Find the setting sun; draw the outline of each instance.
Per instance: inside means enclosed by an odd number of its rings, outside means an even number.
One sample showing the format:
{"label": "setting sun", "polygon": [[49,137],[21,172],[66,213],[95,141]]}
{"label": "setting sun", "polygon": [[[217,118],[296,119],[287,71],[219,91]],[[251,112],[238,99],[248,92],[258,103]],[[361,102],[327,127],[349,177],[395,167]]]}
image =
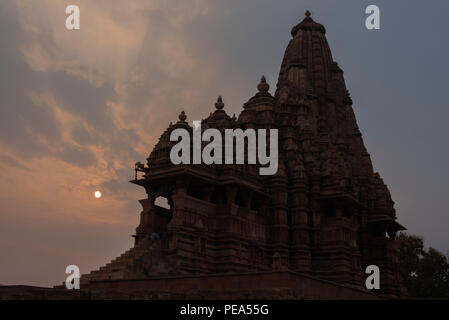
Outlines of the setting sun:
{"label": "setting sun", "polygon": [[96,199],[97,198],[101,198],[102,194],[100,191],[95,191],[94,195]]}

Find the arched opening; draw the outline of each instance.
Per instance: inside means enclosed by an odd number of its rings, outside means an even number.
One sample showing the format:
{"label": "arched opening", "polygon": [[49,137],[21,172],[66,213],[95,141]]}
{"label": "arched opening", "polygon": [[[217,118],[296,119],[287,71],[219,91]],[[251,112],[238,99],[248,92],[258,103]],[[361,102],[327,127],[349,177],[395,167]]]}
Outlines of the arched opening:
{"label": "arched opening", "polygon": [[171,208],[170,204],[169,203],[168,199],[162,196],[159,196],[155,199],[154,204],[156,206],[170,210]]}
{"label": "arched opening", "polygon": [[235,198],[235,204],[242,207],[245,205],[244,198],[241,192],[239,192],[241,191],[237,192],[237,194]]}
{"label": "arched opening", "polygon": [[254,211],[259,211],[261,206],[260,202],[255,198],[253,198],[250,203],[250,209]]}
{"label": "arched opening", "polygon": [[198,199],[203,200],[204,199],[204,195],[203,191],[201,187],[196,185],[191,185],[187,190],[187,195]]}
{"label": "arched opening", "polygon": [[227,203],[226,193],[225,192],[222,188],[218,187],[215,187],[210,199],[210,202],[217,205],[221,205]]}
{"label": "arched opening", "polygon": [[157,196],[154,201],[154,209],[152,234],[151,236],[155,236],[156,238],[164,240],[164,235],[167,229],[167,227],[172,218],[173,214],[173,208],[171,199],[163,196]]}

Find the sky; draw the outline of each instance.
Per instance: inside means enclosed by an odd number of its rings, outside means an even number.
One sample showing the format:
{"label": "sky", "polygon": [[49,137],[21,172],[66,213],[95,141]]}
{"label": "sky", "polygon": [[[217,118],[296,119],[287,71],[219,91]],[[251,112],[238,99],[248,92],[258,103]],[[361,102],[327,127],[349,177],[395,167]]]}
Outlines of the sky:
{"label": "sky", "polygon": [[[204,118],[212,112],[218,95],[222,95],[227,114],[240,113],[243,104],[254,94],[261,75],[265,75],[273,93],[285,47],[290,39],[290,29],[303,19],[305,10],[310,10],[314,19],[324,25],[334,59],[344,71],[345,80],[354,102],[353,106],[364,141],[375,167],[390,188],[399,222],[408,228],[408,232],[423,236],[426,244],[445,253],[449,251],[449,215],[446,198],[449,190],[448,107],[449,41],[447,36],[449,1],[393,1],[205,0],[128,0],[124,1],[94,0],[8,0],[0,2],[0,283],[50,286],[64,282],[66,265],[77,264],[84,274],[105,264],[132,246],[135,228],[139,222],[140,206],[136,200],[145,198],[144,190],[128,182],[134,175],[133,166],[136,161],[144,162],[163,131],[184,109],[190,121]],[[81,12],[81,29],[69,31],[65,27],[65,7],[72,4],[78,5]],[[365,8],[374,3],[380,8],[380,30],[367,30]],[[103,195],[99,200],[94,197],[95,190],[101,190]]]}

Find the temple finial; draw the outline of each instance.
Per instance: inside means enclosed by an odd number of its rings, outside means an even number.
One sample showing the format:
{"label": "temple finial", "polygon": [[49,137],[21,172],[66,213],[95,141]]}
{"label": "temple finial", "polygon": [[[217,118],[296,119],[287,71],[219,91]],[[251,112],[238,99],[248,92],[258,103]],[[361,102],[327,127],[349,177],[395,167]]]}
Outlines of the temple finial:
{"label": "temple finial", "polygon": [[306,17],[310,17],[311,15],[310,11],[308,9],[305,14]]}
{"label": "temple finial", "polygon": [[220,110],[224,108],[224,104],[222,100],[222,98],[223,97],[219,96],[216,103],[215,104],[216,109]]}
{"label": "temple finial", "polygon": [[264,93],[268,92],[269,88],[269,86],[267,82],[266,83],[266,79],[265,76],[262,76],[260,82],[257,87],[259,91],[260,92]]}
{"label": "temple finial", "polygon": [[188,118],[187,117],[184,111],[182,111],[179,116],[180,117],[178,117],[181,122],[186,122],[184,121]]}

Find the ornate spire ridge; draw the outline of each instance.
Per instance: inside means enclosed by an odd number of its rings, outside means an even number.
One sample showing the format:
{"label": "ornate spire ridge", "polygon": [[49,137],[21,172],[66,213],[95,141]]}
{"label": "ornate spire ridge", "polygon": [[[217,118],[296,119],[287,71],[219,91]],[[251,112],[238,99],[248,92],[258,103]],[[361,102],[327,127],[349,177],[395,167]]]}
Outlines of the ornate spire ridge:
{"label": "ornate spire ridge", "polygon": [[312,30],[321,31],[323,34],[326,31],[323,25],[314,21],[311,17],[311,13],[308,9],[305,14],[305,17],[299,24],[292,28],[291,33],[292,37],[295,37],[298,31],[301,30]]}
{"label": "ornate spire ridge", "polygon": [[184,121],[188,118],[187,117],[184,111],[182,111],[178,117],[180,122],[186,122]]}
{"label": "ornate spire ridge", "polygon": [[266,93],[267,93],[269,89],[269,85],[266,81],[266,80],[265,76],[262,76],[260,82],[257,87],[259,91],[259,92]]}
{"label": "ornate spire ridge", "polygon": [[222,110],[224,108],[224,104],[221,96],[219,96],[216,103],[215,104],[216,109],[218,110]]}
{"label": "ornate spire ridge", "polygon": [[304,19],[292,29],[291,33],[293,37],[287,46],[282,63],[276,88],[276,97],[280,97],[280,90],[285,87],[289,87],[297,89],[308,90],[307,86],[310,86],[314,94],[319,95],[325,94],[332,76],[334,75],[332,70],[338,70],[333,61],[331,52],[325,34],[325,30],[324,26],[314,21],[311,17],[310,12],[306,12]]}

